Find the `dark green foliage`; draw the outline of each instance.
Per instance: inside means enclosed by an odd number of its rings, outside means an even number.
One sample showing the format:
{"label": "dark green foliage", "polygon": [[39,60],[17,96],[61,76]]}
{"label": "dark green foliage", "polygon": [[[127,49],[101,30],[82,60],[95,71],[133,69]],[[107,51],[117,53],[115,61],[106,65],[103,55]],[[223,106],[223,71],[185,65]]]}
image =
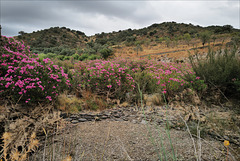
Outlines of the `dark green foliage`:
{"label": "dark green foliage", "polygon": [[240,61],[238,51],[239,50],[237,47],[233,47],[230,49],[226,49],[224,50],[220,49],[217,51],[213,51],[210,47],[207,56],[208,57],[202,59],[200,58],[198,53],[196,53],[196,59],[192,56],[189,57],[192,66],[194,71],[195,71],[197,76],[198,76],[211,86],[217,86],[222,89],[220,90],[226,91],[230,94],[236,92],[236,89],[239,89],[240,87],[235,87],[239,84],[237,83],[233,83],[237,80],[240,80]]}
{"label": "dark green foliage", "polygon": [[156,34],[157,32],[157,30],[155,30],[150,32],[149,31],[149,36],[152,36]]}
{"label": "dark green foliage", "polygon": [[79,54],[75,54],[71,56],[76,60],[79,60],[79,56],[80,58]]}
{"label": "dark green foliage", "polygon": [[41,48],[33,48],[32,51],[34,53],[40,54],[41,53],[47,54],[48,53],[52,53],[58,55],[65,55],[70,56],[76,53],[76,50],[74,49],[69,48],[66,46],[59,46],[59,47],[43,48],[39,47]]}
{"label": "dark green foliage", "polygon": [[102,44],[100,45],[105,45],[108,41],[108,39],[102,38],[99,39],[98,37],[95,41],[97,43]]}
{"label": "dark green foliage", "polygon": [[101,56],[93,54],[94,55],[91,55],[86,59],[91,60],[101,59]]}
{"label": "dark green foliage", "polygon": [[101,55],[104,59],[106,59],[111,56],[113,55],[113,50],[110,48],[104,48],[99,51]]}
{"label": "dark green foliage", "polygon": [[205,31],[205,32],[200,33],[200,35],[199,35],[203,45],[204,47],[205,43],[206,43],[210,41],[211,33],[209,31]]}
{"label": "dark green foliage", "polygon": [[[152,79],[152,78],[151,74],[146,72],[147,71],[141,71],[143,72],[138,72],[133,75],[134,80],[136,81],[140,88],[142,93],[148,94],[159,93],[159,88],[157,88],[157,81],[156,79]],[[134,93],[138,93],[137,94],[134,99],[136,101],[140,99],[140,97],[139,92],[137,87],[134,92]]]}
{"label": "dark green foliage", "polygon": [[23,31],[19,31],[18,34],[22,36],[25,34],[27,34]]}
{"label": "dark green foliage", "polygon": [[230,33],[234,31],[235,30],[237,29],[235,29],[230,25],[225,25],[223,26],[210,26],[206,27],[207,29],[215,33],[216,34]]}
{"label": "dark green foliage", "polygon": [[191,35],[188,33],[186,33],[186,35],[185,33],[183,37],[187,44],[189,45],[189,44],[191,40]]}
{"label": "dark green foliage", "polygon": [[65,56],[63,55],[59,55],[58,54],[57,59],[61,60],[65,60],[64,59]]}
{"label": "dark green foliage", "polygon": [[171,41],[169,37],[165,37],[165,42],[167,47],[171,47],[170,46]]}
{"label": "dark green foliage", "polygon": [[71,56],[64,56],[63,60],[70,60]]}
{"label": "dark green foliage", "polygon": [[[61,28],[57,27],[51,27],[51,28],[43,30],[28,34],[22,31],[19,32],[20,35],[16,38],[22,40],[25,42],[25,43],[33,48],[49,48],[61,46],[67,46],[67,48],[75,48],[78,46],[84,46],[83,40],[86,39],[86,35],[83,32],[79,31],[72,30],[68,28],[64,27]],[[23,36],[24,34],[24,38]]]}
{"label": "dark green foliage", "polygon": [[74,54],[75,52],[75,50],[70,49],[66,48],[62,50],[59,54],[61,55],[70,56]]}
{"label": "dark green foliage", "polygon": [[86,60],[88,58],[88,54],[82,54],[79,58],[80,61]]}
{"label": "dark green foliage", "polygon": [[232,45],[239,46],[240,46],[240,34],[238,35],[237,35],[231,38],[231,41]]}

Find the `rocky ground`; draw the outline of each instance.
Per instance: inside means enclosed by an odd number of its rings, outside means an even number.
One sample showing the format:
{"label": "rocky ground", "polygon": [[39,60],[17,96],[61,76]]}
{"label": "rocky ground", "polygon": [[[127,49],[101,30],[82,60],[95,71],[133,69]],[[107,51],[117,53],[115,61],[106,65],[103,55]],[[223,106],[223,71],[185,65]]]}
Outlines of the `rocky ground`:
{"label": "rocky ground", "polygon": [[[86,111],[76,114],[72,114],[62,113],[61,116],[65,121],[65,127],[61,134],[52,137],[46,140],[46,145],[31,157],[31,160],[42,160],[43,156],[48,160],[55,157],[55,160],[62,160],[68,156],[71,156],[72,160],[134,160],[138,161],[143,160],[159,160],[159,158],[164,157],[163,152],[165,149],[168,160],[173,160],[172,157],[173,156],[167,133],[166,122],[169,121],[170,135],[173,143],[172,144],[178,160],[196,160],[196,155],[201,156],[202,160],[226,160],[226,149],[223,145],[224,137],[222,140],[216,137],[212,137],[206,136],[200,140],[193,136],[195,147],[184,123],[184,121],[188,123],[197,119],[203,122],[206,122],[206,115],[203,108],[201,107],[191,105],[177,106],[147,106],[143,108],[130,105],[125,107],[119,107],[98,112]],[[230,160],[239,160],[238,156],[235,143],[231,148],[228,158]],[[239,144],[239,139],[234,141]],[[196,154],[194,149],[196,149]]]}

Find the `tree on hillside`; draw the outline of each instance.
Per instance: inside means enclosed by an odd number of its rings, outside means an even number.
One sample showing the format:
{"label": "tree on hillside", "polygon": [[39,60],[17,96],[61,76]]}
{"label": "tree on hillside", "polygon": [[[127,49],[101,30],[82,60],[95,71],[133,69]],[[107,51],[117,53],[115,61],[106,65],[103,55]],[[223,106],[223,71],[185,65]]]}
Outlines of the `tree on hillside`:
{"label": "tree on hillside", "polygon": [[203,47],[205,44],[206,43],[210,41],[211,33],[209,31],[205,31],[205,32],[200,33],[200,35],[199,35],[202,42]]}
{"label": "tree on hillside", "polygon": [[188,33],[186,33],[186,35],[185,33],[183,37],[184,39],[188,45],[188,47],[191,40],[191,35]]}
{"label": "tree on hillside", "polygon": [[177,48],[178,46],[178,39],[179,41],[178,37],[175,36],[174,39],[174,43]]}
{"label": "tree on hillside", "polygon": [[169,37],[165,37],[165,42],[167,47],[171,46],[170,45],[171,40],[170,39]]}
{"label": "tree on hillside", "polygon": [[233,29],[233,26],[229,25],[225,25],[222,27],[223,33],[231,33]]}
{"label": "tree on hillside", "polygon": [[24,36],[22,35],[27,34],[23,31],[19,31],[18,33],[20,36]]}

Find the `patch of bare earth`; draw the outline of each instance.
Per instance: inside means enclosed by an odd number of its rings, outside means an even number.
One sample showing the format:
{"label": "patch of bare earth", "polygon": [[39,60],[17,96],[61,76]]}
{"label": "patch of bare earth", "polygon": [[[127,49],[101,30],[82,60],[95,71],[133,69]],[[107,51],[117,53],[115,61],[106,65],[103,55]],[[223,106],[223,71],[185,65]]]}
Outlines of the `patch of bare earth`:
{"label": "patch of bare earth", "polygon": [[[69,124],[67,129],[60,135],[54,137],[46,141],[46,144],[44,148],[36,153],[31,158],[31,160],[43,160],[43,156],[47,160],[51,160],[51,158],[56,158],[53,160],[62,160],[68,156],[71,156],[72,160],[92,160],[90,161],[99,160],[114,160],[119,161],[123,160],[146,161],[158,160],[162,157],[163,151],[161,143],[161,138],[168,160],[172,160],[171,156],[173,155],[168,137],[164,126],[156,126],[153,124],[148,124],[142,123],[138,124],[127,121],[119,121],[103,120],[105,121],[93,122],[85,122],[74,125],[73,124]],[[171,129],[170,133],[175,151],[178,160],[196,160],[192,138],[191,140],[188,132]],[[201,155],[202,160],[225,160],[226,155],[225,150],[222,142],[218,142],[210,139],[206,140],[201,140],[201,150],[196,138],[194,138],[197,150],[197,152],[202,152],[196,155]]]}

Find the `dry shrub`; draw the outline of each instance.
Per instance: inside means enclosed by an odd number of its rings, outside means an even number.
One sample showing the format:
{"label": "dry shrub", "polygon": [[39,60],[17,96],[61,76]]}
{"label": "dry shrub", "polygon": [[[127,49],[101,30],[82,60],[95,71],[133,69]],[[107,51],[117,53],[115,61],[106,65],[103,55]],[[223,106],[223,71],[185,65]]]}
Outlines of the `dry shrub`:
{"label": "dry shrub", "polygon": [[82,110],[82,106],[83,102],[82,100],[73,95],[68,95],[65,93],[61,94],[60,94],[58,98],[57,104],[57,108],[63,111],[71,113],[75,113],[78,112]]}
{"label": "dry shrub", "polygon": [[150,106],[157,105],[157,106],[162,105],[165,103],[163,97],[160,93],[154,93],[156,94],[147,95],[149,94],[144,94],[143,100],[146,105],[146,106]]}
{"label": "dry shrub", "polygon": [[91,110],[98,110],[96,109],[102,110],[107,108],[107,102],[104,100],[105,99],[95,94],[90,91],[86,90],[85,90],[83,91],[82,92],[83,99],[84,103],[84,106],[83,104],[84,109]]}
{"label": "dry shrub", "polygon": [[59,95],[58,99],[57,108],[63,111],[70,113],[76,113],[82,110],[101,110],[106,109],[107,105],[107,102],[101,97],[95,94],[88,90],[82,90],[81,92],[81,96],[83,96],[79,98],[77,95],[68,95],[65,93]]}
{"label": "dry shrub", "polygon": [[4,132],[1,137],[2,139],[2,149],[0,153],[0,159],[4,158],[6,160],[26,160],[29,154],[35,151],[39,145],[40,147],[40,141],[44,139],[44,133],[43,129],[49,133],[53,133],[54,130],[61,120],[60,113],[53,110],[53,106],[49,105],[43,107],[40,105],[36,107],[21,107],[17,105],[12,107],[5,105],[5,114],[1,114],[1,116],[5,120],[0,120],[4,127]]}

